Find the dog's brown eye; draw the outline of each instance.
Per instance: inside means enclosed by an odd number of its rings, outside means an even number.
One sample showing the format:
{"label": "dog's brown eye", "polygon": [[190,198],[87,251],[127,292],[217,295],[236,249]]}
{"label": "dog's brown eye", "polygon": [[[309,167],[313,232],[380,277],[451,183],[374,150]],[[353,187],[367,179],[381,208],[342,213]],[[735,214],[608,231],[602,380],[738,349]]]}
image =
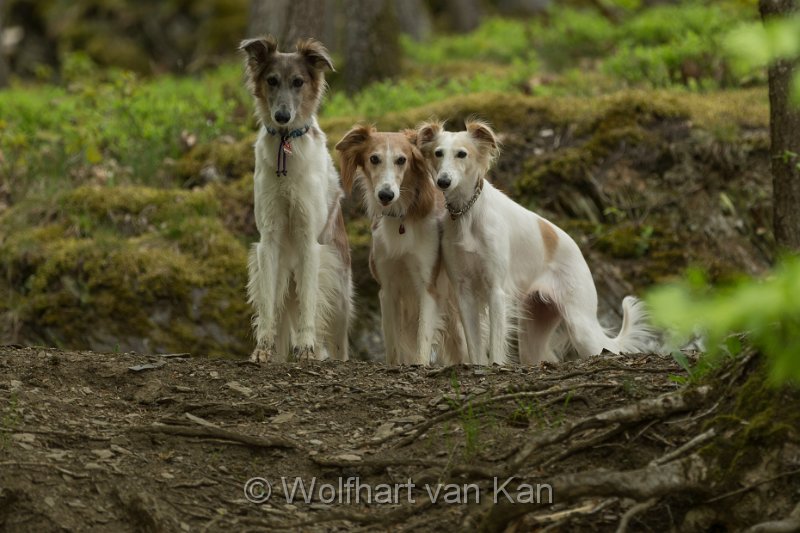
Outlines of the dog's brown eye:
{"label": "dog's brown eye", "polygon": [[272,87],[276,87],[278,85],[278,81],[277,78],[273,77],[270,77],[266,80],[268,85]]}
{"label": "dog's brown eye", "polygon": [[437,149],[434,153],[435,157],[439,158],[443,157],[443,150],[439,149]]}
{"label": "dog's brown eye", "polygon": [[397,158],[395,162],[398,165],[403,165],[405,164],[407,159],[403,156],[401,156]]}
{"label": "dog's brown eye", "polygon": [[380,163],[380,158],[376,155],[372,155],[369,160],[372,164],[376,165]]}
{"label": "dog's brown eye", "polygon": [[304,80],[301,78],[295,78],[292,83],[293,87],[298,88],[304,85]]}
{"label": "dog's brown eye", "polygon": [[459,150],[456,155],[457,158],[462,158],[462,159],[467,157],[467,152],[463,150]]}

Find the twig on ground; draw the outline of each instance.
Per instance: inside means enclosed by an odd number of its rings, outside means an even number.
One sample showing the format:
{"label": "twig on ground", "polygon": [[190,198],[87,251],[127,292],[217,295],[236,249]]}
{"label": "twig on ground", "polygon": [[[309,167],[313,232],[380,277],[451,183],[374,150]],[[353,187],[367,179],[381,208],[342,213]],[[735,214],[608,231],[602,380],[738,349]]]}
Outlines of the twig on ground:
{"label": "twig on ground", "polygon": [[197,427],[170,425],[155,424],[151,426],[142,426],[132,428],[128,431],[137,432],[158,433],[181,436],[192,437],[205,437],[216,438],[241,443],[252,447],[261,448],[298,448],[299,446],[290,440],[274,436],[254,436],[235,432],[221,428],[200,426],[202,427]]}
{"label": "twig on ground", "polygon": [[791,471],[785,472],[759,481],[749,485],[709,499],[705,503],[707,504],[722,500],[754,489],[764,484],[772,482],[782,478],[800,474],[800,469],[796,469]]}
{"label": "twig on ground", "polygon": [[624,513],[618,525],[616,533],[626,533],[630,522],[635,516],[646,511],[652,507],[658,502],[658,498],[651,498],[643,502],[638,503],[634,505]]}
{"label": "twig on ground", "polygon": [[8,461],[0,463],[0,466],[18,466],[45,467],[54,469],[59,472],[75,478],[82,479],[90,477],[89,474],[83,473],[77,473],[50,463],[30,462]]}
{"label": "twig on ground", "polygon": [[542,463],[542,467],[546,468],[554,463],[562,460],[572,455],[577,452],[596,445],[622,432],[623,426],[619,425],[615,425],[605,431],[600,431],[588,439],[575,444],[555,455],[549,458]]}
{"label": "twig on ground", "polygon": [[705,432],[696,436],[681,446],[670,452],[650,462],[650,466],[655,466],[667,463],[675,459],[695,447],[711,439],[716,436],[716,432],[713,427]]}
{"label": "twig on ground", "polygon": [[[406,430],[401,434],[409,434],[397,443],[396,447],[402,447],[412,442],[430,428],[441,422],[458,416],[470,408],[474,409],[505,401],[526,398],[532,398],[561,393],[568,393],[575,390],[585,388],[613,388],[618,387],[619,383],[604,383],[593,382],[562,386],[555,386],[543,390],[515,392],[477,400],[468,401],[454,409],[445,412],[426,421],[420,423]],[[393,438],[397,438],[399,434],[394,434],[369,443],[373,445],[379,445]]]}

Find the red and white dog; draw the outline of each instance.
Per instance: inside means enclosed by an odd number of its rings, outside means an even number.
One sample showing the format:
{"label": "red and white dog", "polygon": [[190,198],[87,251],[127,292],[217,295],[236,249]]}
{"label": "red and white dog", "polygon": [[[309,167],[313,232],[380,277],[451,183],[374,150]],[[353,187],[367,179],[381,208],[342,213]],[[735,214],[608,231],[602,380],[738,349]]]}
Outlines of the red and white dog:
{"label": "red and white dog", "polygon": [[507,337],[510,330],[509,308],[518,314],[518,334],[520,361],[525,364],[556,360],[550,341],[555,328],[563,321],[571,344],[581,357],[599,354],[605,349],[615,353],[643,352],[651,336],[641,303],[630,295],[623,300],[623,319],[621,329],[616,337],[609,337],[597,319],[597,294],[590,270],[577,244],[563,231],[545,219],[514,202],[485,179],[488,171],[499,152],[498,138],[486,122],[472,120],[466,122],[466,130],[456,133],[444,131],[442,123],[426,123],[419,128],[417,142],[433,170],[437,187],[443,191],[450,216],[444,222],[443,246],[445,267],[457,291],[457,298],[472,363],[486,363],[481,326],[488,312],[489,334],[488,363],[503,363],[507,355]]}
{"label": "red and white dog", "polygon": [[327,148],[325,135],[317,124],[316,113],[325,89],[324,70],[333,68],[329,54],[321,44],[313,40],[299,41],[293,53],[280,53],[272,36],[243,41],[240,48],[245,52],[248,86],[254,98],[261,127],[255,147],[255,221],[261,237],[250,252],[248,294],[255,311],[254,322],[257,344],[251,358],[255,361],[286,360],[290,350],[300,359],[315,356],[346,360],[348,356],[348,329],[351,312],[352,289],[349,248],[340,203],[343,195],[338,176]]}
{"label": "red and white dog", "polygon": [[370,126],[356,126],[342,138],[336,146],[341,155],[342,183],[348,193],[357,178],[363,192],[363,202],[373,222],[370,267],[373,275],[380,285],[380,299],[387,364],[427,364],[431,363],[432,345],[438,344],[437,361],[447,364],[464,362],[465,344],[452,289],[441,262],[441,217],[445,212],[442,198],[434,186],[422,155],[414,144],[415,132],[395,133],[378,132]]}

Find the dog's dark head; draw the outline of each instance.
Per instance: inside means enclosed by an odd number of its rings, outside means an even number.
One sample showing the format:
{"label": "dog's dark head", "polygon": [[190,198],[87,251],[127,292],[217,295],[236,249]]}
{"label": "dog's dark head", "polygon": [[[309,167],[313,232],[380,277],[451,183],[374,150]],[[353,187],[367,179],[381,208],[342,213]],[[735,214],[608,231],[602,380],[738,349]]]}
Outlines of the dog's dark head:
{"label": "dog's dark head", "polygon": [[401,213],[410,218],[425,216],[434,207],[435,191],[422,155],[415,144],[416,132],[412,131],[396,132],[378,132],[372,126],[358,125],[349,131],[334,147],[340,154],[342,183],[345,190],[349,193],[357,176],[362,177],[367,206],[374,215],[385,210],[397,214]]}
{"label": "dog's dark head", "polygon": [[276,40],[271,36],[244,40],[239,47],[246,55],[246,70],[248,86],[255,99],[259,119],[264,124],[280,130],[290,130],[304,127],[316,112],[326,87],[324,75],[325,69],[334,70],[331,58],[326,48],[320,43],[313,39],[302,40],[297,43],[295,52],[289,53],[278,52]]}

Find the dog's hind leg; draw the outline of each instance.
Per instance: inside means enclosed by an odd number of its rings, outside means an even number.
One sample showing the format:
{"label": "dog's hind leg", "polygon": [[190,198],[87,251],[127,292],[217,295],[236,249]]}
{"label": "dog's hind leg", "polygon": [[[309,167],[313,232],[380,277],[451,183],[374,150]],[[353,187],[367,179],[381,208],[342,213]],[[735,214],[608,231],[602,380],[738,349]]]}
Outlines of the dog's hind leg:
{"label": "dog's hind leg", "polygon": [[533,291],[522,303],[522,313],[519,320],[519,330],[518,334],[520,363],[526,365],[535,365],[542,361],[551,362],[557,362],[557,359],[550,345],[551,336],[561,321],[561,316],[557,307],[554,303],[542,297],[539,292]]}
{"label": "dog's hind leg", "polygon": [[349,343],[348,339],[349,325],[352,312],[352,283],[348,274],[348,279],[346,280],[344,293],[340,295],[340,301],[336,307],[332,311],[332,317],[327,340],[328,350],[331,358],[336,360],[347,361],[349,357]]}

